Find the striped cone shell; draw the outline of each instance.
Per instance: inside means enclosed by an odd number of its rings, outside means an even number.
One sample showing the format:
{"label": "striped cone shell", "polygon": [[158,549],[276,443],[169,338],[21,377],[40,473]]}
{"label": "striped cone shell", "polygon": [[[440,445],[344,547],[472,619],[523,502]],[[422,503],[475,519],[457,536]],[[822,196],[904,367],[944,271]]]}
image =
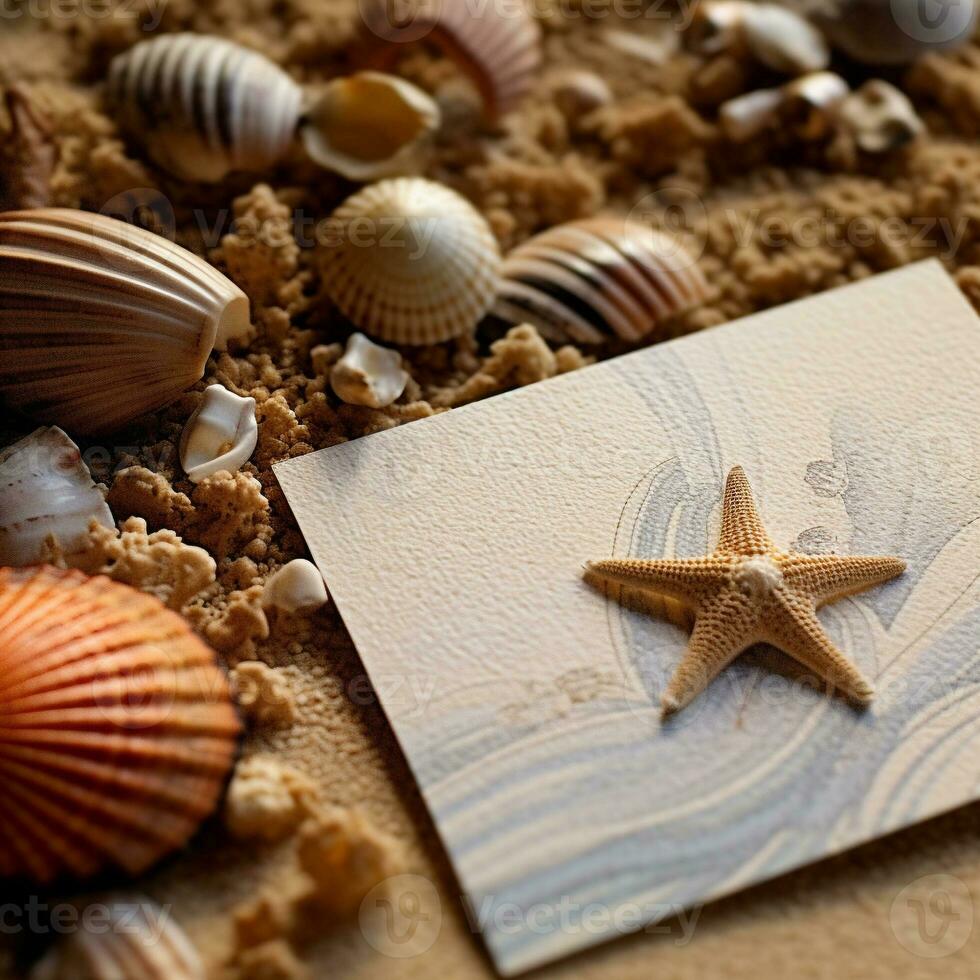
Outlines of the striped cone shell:
{"label": "striped cone shell", "polygon": [[524,242],[504,258],[501,284],[493,315],[509,323],[531,322],[548,338],[598,344],[615,336],[628,342],[639,341],[661,324],[704,302],[710,290],[693,256],[679,242],[669,236],[622,219],[599,217],[559,225]]}
{"label": "striped cone shell", "polygon": [[114,865],[136,875],[188,841],[204,818],[216,807],[235,756],[239,725],[226,680],[211,651],[178,615],[154,598],[106,578],[45,567],[0,570],[0,785],[0,877],[23,876],[43,883],[64,874],[86,876]]}

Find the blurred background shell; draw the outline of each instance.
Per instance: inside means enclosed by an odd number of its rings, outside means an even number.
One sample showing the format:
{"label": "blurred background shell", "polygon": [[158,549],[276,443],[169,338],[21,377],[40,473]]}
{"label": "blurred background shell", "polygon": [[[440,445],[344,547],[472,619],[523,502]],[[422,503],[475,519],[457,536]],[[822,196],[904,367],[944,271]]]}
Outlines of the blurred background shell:
{"label": "blurred background shell", "polygon": [[484,218],[463,197],[446,187],[420,178],[398,178],[371,185],[349,198],[333,214],[328,224],[327,241],[319,248],[324,289],[346,317],[364,332],[394,343],[416,345],[442,342],[471,330],[490,307],[498,285],[500,258],[498,243]]}
{"label": "blurred background shell", "polygon": [[212,653],[181,618],[156,599],[103,577],[91,578],[79,572],[38,567],[26,569],[0,569],[0,821],[0,876],[22,876],[44,883],[64,874],[83,876],[114,866],[136,875],[186,843],[219,800],[237,751],[239,725],[226,680]]}
{"label": "blurred background shell", "polygon": [[0,566],[21,566],[40,562],[46,538],[53,534],[63,554],[70,556],[83,550],[91,520],[110,528],[114,526],[113,517],[102,495],[95,485],[75,443],[58,427],[39,429],[0,452]]}
{"label": "blurred background shell", "polygon": [[208,263],[174,244],[144,230],[103,216],[64,208],[0,214],[0,395],[9,406],[73,433],[110,432],[138,416],[166,405],[201,378],[212,348],[224,349],[230,339],[245,340],[250,336],[249,303],[243,292]]}
{"label": "blurred background shell", "polygon": [[474,4],[466,0],[409,0],[395,5],[388,0],[361,0],[360,9],[363,21],[367,65],[384,70],[391,67],[412,43],[429,43],[440,49],[473,82],[483,99],[488,117],[494,119],[516,108],[534,86],[542,61],[541,28],[522,0],[498,0],[492,3]]}
{"label": "blurred background shell", "polygon": [[164,908],[146,897],[134,895],[125,897],[109,897],[88,903],[81,911],[82,922],[97,921],[98,929],[82,927],[60,939],[31,971],[30,980],[206,980],[206,971],[198,953],[168,907]]}
{"label": "blurred background shell", "polygon": [[216,183],[231,171],[261,172],[273,166],[287,153],[295,137],[303,96],[302,89],[280,68],[262,55],[232,42],[207,35],[181,33],[163,35],[141,42],[112,60],[106,92],[119,125],[132,139],[143,144],[156,163],[180,178]]}
{"label": "blurred background shell", "polygon": [[510,324],[531,323],[549,340],[599,343],[614,337],[630,342],[640,340],[662,324],[704,302],[710,290],[694,258],[680,242],[663,233],[620,218],[599,217],[558,225],[524,242],[504,258],[499,296],[494,306],[494,316]]}

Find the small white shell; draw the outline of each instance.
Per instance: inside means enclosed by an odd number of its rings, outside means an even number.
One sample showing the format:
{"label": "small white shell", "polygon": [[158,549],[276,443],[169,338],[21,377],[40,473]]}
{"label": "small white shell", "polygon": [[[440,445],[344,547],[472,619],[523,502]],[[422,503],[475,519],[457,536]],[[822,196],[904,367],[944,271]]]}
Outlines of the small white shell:
{"label": "small white shell", "polygon": [[300,134],[308,154],[318,164],[349,179],[364,182],[380,178],[417,172],[423,165],[430,138],[440,125],[440,112],[436,103],[421,89],[398,77],[377,72],[366,71],[331,81],[305,114]]}
{"label": "small white shell", "polygon": [[354,333],[349,337],[345,353],[332,367],[330,375],[331,388],[344,403],[380,408],[390,405],[402,394],[410,376],[401,368],[402,360],[400,353],[375,344],[361,333]]}
{"label": "small white shell", "polygon": [[351,196],[333,213],[328,226],[328,240],[320,250],[322,277],[327,292],[346,317],[365,332],[390,342],[405,344],[436,344],[471,330],[490,306],[497,289],[500,264],[499,246],[484,218],[462,197],[445,186],[419,178],[395,178],[372,185]]}
{"label": "small white shell", "polygon": [[206,980],[206,971],[198,953],[169,910],[142,896],[91,903],[81,912],[79,928],[58,942],[31,971],[30,980]]}
{"label": "small white shell", "polygon": [[840,107],[850,93],[850,87],[844,78],[834,72],[821,71],[799,77],[783,86],[786,110],[796,129],[804,139],[817,139],[829,132],[837,120]]}
{"label": "small white shell", "polygon": [[289,562],[274,573],[265,584],[262,596],[262,605],[267,608],[274,608],[290,614],[315,611],[328,601],[328,595],[322,575],[314,564],[305,559],[296,559]]}
{"label": "small white shell", "polygon": [[283,70],[260,54],[221,38],[189,33],[167,34],[142,42],[112,60],[107,93],[114,106],[120,126],[134,138],[143,141],[151,157],[161,166],[181,178],[217,183],[230,171],[263,171],[281,160],[293,142],[301,110],[302,90]]}
{"label": "small white shell", "polygon": [[63,209],[0,213],[0,394],[10,406],[75,433],[108,432],[143,414],[163,407],[200,379],[212,349],[224,350],[229,340],[247,340],[252,334],[246,294],[201,258],[150,232],[101,215]]}
{"label": "small white shell", "polygon": [[197,483],[219,471],[236,472],[251,456],[256,446],[258,433],[254,399],[238,395],[215,383],[205,389],[202,402],[188,420],[182,432],[179,449],[181,464],[190,480]]}
{"label": "small white shell", "polygon": [[772,3],[751,3],[745,8],[742,24],[746,45],[756,58],[771,69],[788,75],[799,75],[824,69],[829,64],[830,53],[827,45],[817,28],[798,13]]}
{"label": "small white shell", "polygon": [[845,99],[839,110],[841,122],[853,135],[858,147],[869,153],[884,153],[910,142],[924,131],[924,125],[909,99],[896,87],[882,80],[875,79],[869,81]]}
{"label": "small white shell", "polygon": [[630,342],[640,340],[664,322],[705,301],[709,289],[695,259],[677,239],[624,219],[602,216],[556,226],[526,241],[506,257],[494,316],[509,323],[531,323],[545,337],[559,342],[569,338],[580,343],[601,343],[613,335]]}
{"label": "small white shell", "polygon": [[575,123],[583,116],[612,103],[614,98],[613,93],[605,79],[594,72],[581,69],[564,69],[552,73],[547,80],[547,88],[558,109],[569,122]]}
{"label": "small white shell", "polygon": [[727,101],[719,107],[718,116],[720,126],[728,139],[734,142],[746,142],[777,123],[785,98],[783,91],[779,88],[758,89]]}
{"label": "small white shell", "polygon": [[685,35],[685,41],[694,50],[705,55],[713,55],[736,46],[742,38],[742,27],[746,10],[749,5],[745,0],[703,0],[695,5],[692,22]]}
{"label": "small white shell", "polygon": [[112,515],[102,495],[96,487],[75,443],[59,427],[39,428],[27,437],[0,452],[0,566],[20,567],[41,562],[43,545],[48,535],[54,535],[64,553],[69,556],[81,550],[92,520],[110,528],[114,524]]}

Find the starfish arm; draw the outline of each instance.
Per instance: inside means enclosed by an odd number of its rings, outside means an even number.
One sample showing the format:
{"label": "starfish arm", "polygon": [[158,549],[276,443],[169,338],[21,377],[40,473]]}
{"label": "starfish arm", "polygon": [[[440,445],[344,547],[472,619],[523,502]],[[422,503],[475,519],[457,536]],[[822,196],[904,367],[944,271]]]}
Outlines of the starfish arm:
{"label": "starfish arm", "polygon": [[716,590],[729,574],[729,563],[723,559],[708,558],[647,560],[633,559],[610,559],[587,562],[586,568],[587,573],[608,581],[627,586],[651,591],[695,605],[699,603],[706,592]]}
{"label": "starfish arm", "polygon": [[740,653],[754,642],[758,619],[756,610],[746,596],[730,591],[721,595],[702,611],[698,613],[689,643],[661,698],[664,714],[672,713],[685,707]]}
{"label": "starfish arm", "polygon": [[759,516],[750,487],[742,467],[734,466],[728,475],[724,493],[721,531],[718,551],[748,556],[765,554],[772,549],[772,543]]}
{"label": "starfish arm", "polygon": [[816,615],[814,603],[808,597],[787,591],[783,593],[772,616],[767,618],[763,639],[786,653],[820,677],[859,703],[868,703],[874,695],[874,688],[850,661],[840,652],[827,635]]}
{"label": "starfish arm", "polygon": [[906,567],[905,562],[898,558],[869,556],[799,555],[794,554],[782,560],[781,565],[787,583],[793,590],[811,595],[818,606],[864,590],[902,574]]}

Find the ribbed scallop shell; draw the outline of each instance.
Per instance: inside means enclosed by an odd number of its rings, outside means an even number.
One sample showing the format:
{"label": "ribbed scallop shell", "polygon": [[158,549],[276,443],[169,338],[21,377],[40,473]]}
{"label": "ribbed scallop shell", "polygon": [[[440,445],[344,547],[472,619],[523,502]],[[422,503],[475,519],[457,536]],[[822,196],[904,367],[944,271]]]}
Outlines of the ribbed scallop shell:
{"label": "ribbed scallop shell", "polygon": [[234,758],[239,726],[226,681],[210,649],[196,637],[182,618],[151,597],[102,577],[90,578],[79,572],[37,568],[0,570],[0,815],[0,876],[26,876],[43,883],[63,874],[90,875],[110,865],[137,875],[186,842],[217,803]]}
{"label": "ribbed scallop shell", "polygon": [[223,349],[229,338],[246,339],[251,331],[248,300],[242,291],[206,262],[174,244],[144,230],[103,216],[64,208],[0,214],[0,397],[10,406],[74,433],[106,432],[172,401],[201,377],[212,348]]}
{"label": "ribbed scallop shell", "polygon": [[302,90],[287,74],[264,56],[225,39],[189,33],[163,35],[140,43],[111,61],[107,95],[115,109],[120,127],[143,143],[154,161],[172,173],[186,179],[217,183],[230,171],[263,171],[281,159],[292,144],[301,110]]}
{"label": "ribbed scallop shell", "polygon": [[463,0],[408,0],[394,4],[389,0],[361,0],[360,9],[364,23],[369,65],[381,68],[391,67],[410,42],[429,42],[440,48],[473,82],[483,98],[489,117],[496,118],[514,109],[534,86],[542,59],[540,27],[522,0],[498,0],[484,4]]}
{"label": "ribbed scallop shell", "polygon": [[321,250],[321,269],[326,290],[343,313],[361,330],[393,343],[418,345],[441,342],[471,330],[491,305],[498,285],[500,258],[498,244],[484,218],[460,195],[441,185],[419,178],[402,178],[383,181],[359,191],[340,206],[330,219],[328,239]]}
{"label": "ribbed scallop shell", "polygon": [[710,290],[694,258],[679,242],[669,236],[622,219],[599,217],[559,225],[526,241],[504,258],[502,283],[493,314],[510,323],[531,322],[548,338],[598,344],[613,335],[627,341],[638,341],[662,323],[702,303]]}
{"label": "ribbed scallop shell", "polygon": [[59,940],[30,973],[30,980],[205,980],[206,971],[198,953],[168,907],[163,908],[144,896],[98,900],[87,905],[81,912],[83,922],[86,915],[98,923],[98,928],[80,928]]}

